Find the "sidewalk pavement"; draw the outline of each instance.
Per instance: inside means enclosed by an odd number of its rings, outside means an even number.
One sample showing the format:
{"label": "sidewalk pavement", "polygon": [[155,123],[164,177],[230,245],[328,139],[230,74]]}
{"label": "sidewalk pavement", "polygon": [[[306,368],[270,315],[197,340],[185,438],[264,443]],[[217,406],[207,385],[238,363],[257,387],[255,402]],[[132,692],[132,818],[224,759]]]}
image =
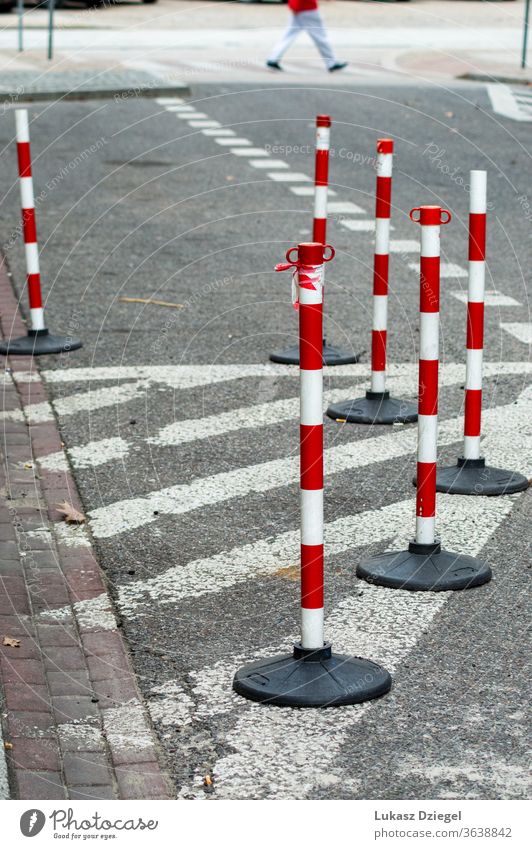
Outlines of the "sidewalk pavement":
{"label": "sidewalk pavement", "polygon": [[322,11],[335,51],[350,64],[342,74],[328,75],[311,42],[303,37],[286,55],[283,75],[264,68],[265,58],[287,23],[288,13],[284,5],[268,3],[201,3],[188,0],[161,0],[155,5],[134,4],[92,9],[62,9],[57,12],[54,59],[47,60],[47,9],[34,9],[26,11],[25,52],[17,53],[16,15],[5,16],[5,25],[0,33],[2,89],[13,90],[20,74],[33,74],[36,84],[48,91],[52,75],[64,74],[66,87],[75,87],[70,76],[86,72],[96,82],[112,76],[134,72],[151,74],[162,83],[209,83],[249,81],[276,85],[325,81],[330,85],[349,85],[361,80],[387,83],[430,82],[441,84],[454,79],[532,83],[532,69],[520,70],[524,10],[523,2],[465,2],[458,0],[416,0],[410,3],[374,3],[344,2],[322,3]]}
{"label": "sidewalk pavement", "polygon": [[[65,501],[81,512],[82,506],[71,472],[54,472],[41,469],[38,458],[64,449],[55,419],[41,421],[49,402],[35,360],[11,357],[0,379],[2,395],[1,417],[3,432],[0,475],[0,689],[1,723],[12,799],[173,799],[174,791],[160,761],[160,752],[133,674],[130,660],[108,596],[96,615],[87,613],[84,602],[106,591],[105,581],[84,525],[67,525],[55,505]],[[4,337],[26,334],[5,261],[0,266],[0,325]],[[0,759],[0,798],[6,795],[5,769],[2,781],[2,755]]]}

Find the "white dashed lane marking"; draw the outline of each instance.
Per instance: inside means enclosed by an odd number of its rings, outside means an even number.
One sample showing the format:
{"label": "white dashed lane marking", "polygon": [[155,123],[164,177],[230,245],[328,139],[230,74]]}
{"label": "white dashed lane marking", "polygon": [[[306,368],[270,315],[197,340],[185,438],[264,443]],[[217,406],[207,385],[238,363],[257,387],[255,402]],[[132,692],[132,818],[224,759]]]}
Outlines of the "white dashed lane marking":
{"label": "white dashed lane marking", "polygon": [[293,172],[275,173],[276,172],[267,175],[272,180],[279,182],[310,182],[311,178],[303,173],[297,172]]}
{"label": "white dashed lane marking", "polygon": [[[512,306],[521,306],[520,302],[509,296],[496,290],[485,290],[484,302],[485,306],[489,307]],[[468,303],[468,296],[466,291],[453,291],[451,293],[455,298],[463,303]]]}
{"label": "white dashed lane marking", "polygon": [[[468,272],[459,265],[452,263],[440,263],[440,278],[468,278]],[[420,262],[412,262],[408,263],[408,267],[418,275],[420,272]]]}
{"label": "white dashed lane marking", "polygon": [[[181,515],[197,509],[254,493],[261,493],[296,482],[299,474],[299,457],[289,456],[196,479],[188,484],[180,484],[153,491],[144,496],[121,500],[90,511],[92,533],[98,538],[108,538],[157,521],[161,515]],[[327,476],[396,458],[414,452],[417,444],[417,428],[401,429],[380,436],[350,442],[327,449],[324,453],[325,471]],[[532,393],[526,389],[513,404],[492,408],[484,412],[484,429],[495,442],[508,439],[516,446],[521,445],[524,432],[523,422],[532,422]],[[462,436],[462,416],[442,421],[439,430],[439,446],[461,441]],[[517,470],[531,455],[531,451],[517,454]]]}
{"label": "white dashed lane marking", "polygon": [[519,341],[527,345],[532,344],[532,323],[520,322],[516,323],[501,323],[501,328],[513,336]]}
{"label": "white dashed lane marking", "polygon": [[[375,220],[349,220],[343,220],[339,222],[341,226],[351,231],[358,232],[373,232],[375,229]],[[392,226],[390,229],[394,229]]]}
{"label": "white dashed lane marking", "polygon": [[230,148],[230,152],[234,155],[242,157],[267,157],[270,155],[264,149],[255,147],[235,147],[234,149]]}
{"label": "white dashed lane marking", "polygon": [[351,202],[328,202],[327,207],[328,212],[334,214],[365,214],[365,210],[355,204]]}

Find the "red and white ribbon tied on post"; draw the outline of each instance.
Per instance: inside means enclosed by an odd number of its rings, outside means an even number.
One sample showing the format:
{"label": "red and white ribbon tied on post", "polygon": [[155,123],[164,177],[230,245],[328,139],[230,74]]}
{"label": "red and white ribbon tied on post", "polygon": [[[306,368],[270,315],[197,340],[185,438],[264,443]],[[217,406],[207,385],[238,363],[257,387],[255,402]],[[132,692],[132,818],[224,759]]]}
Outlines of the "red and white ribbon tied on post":
{"label": "red and white ribbon tied on post", "polygon": [[[292,304],[296,312],[299,308],[299,288],[303,288],[318,291],[321,302],[323,299],[324,277],[324,265],[306,265],[299,261],[299,257],[292,260],[291,255],[293,251],[298,251],[298,247],[294,247],[287,250],[286,257],[287,262],[275,265],[275,271],[279,272],[293,269],[292,282]],[[335,255],[335,250],[329,245],[325,245],[323,249],[324,250],[323,263],[331,261]],[[329,256],[325,256],[326,249],[330,251]]]}

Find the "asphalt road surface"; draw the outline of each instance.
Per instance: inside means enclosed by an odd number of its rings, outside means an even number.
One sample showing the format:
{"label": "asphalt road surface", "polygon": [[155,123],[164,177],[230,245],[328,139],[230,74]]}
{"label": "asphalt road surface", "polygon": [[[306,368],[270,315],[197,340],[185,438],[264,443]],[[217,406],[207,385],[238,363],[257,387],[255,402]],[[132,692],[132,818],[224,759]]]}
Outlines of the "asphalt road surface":
{"label": "asphalt road surface", "polygon": [[[290,647],[298,635],[298,370],[268,364],[268,352],[296,340],[296,317],[290,303],[290,276],[272,271],[290,246],[310,238],[312,198],[292,190],[312,185],[315,114],[333,115],[329,238],[338,254],[326,271],[326,326],[329,340],[362,354],[361,364],[326,371],[327,397],[352,397],[366,389],[370,340],[374,150],[378,136],[394,137],[393,238],[389,316],[390,387],[397,396],[415,397],[418,326],[418,227],[407,217],[411,207],[440,202],[454,217],[442,231],[440,447],[442,463],[459,455],[463,395],[469,168],[487,169],[489,207],[484,452],[491,463],[531,474],[530,322],[527,286],[532,255],[530,233],[530,127],[495,114],[484,86],[453,87],[269,88],[193,86],[191,102],[200,116],[144,99],[31,106],[32,145],[48,326],[54,331],[80,333],[83,350],[41,362],[54,405],[34,408],[35,419],[57,415],[141,687],[182,798],[524,798],[530,793],[526,719],[530,679],[525,592],[530,573],[527,538],[530,528],[530,494],[491,499],[440,496],[438,530],[446,547],[488,559],[495,577],[487,586],[453,594],[415,594],[372,587],[354,578],[361,557],[405,544],[414,533],[415,424],[385,428],[326,423],[326,633],[336,649],[382,662],[395,677],[392,693],[372,704],[324,711],[283,709],[251,704],[231,692],[231,678],[240,663]],[[24,281],[12,116],[7,112],[0,124],[2,190],[1,237],[19,292]],[[125,302],[122,298],[159,299],[182,308]],[[62,468],[54,454],[41,461],[49,468]],[[97,600],[84,613],[97,618]],[[262,168],[265,153],[277,163]]]}

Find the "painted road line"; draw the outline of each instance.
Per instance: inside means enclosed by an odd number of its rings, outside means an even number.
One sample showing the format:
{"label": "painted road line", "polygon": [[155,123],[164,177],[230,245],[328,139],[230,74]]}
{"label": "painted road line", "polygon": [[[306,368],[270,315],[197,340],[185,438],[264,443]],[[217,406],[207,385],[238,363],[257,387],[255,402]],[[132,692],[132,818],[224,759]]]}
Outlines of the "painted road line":
{"label": "painted road line", "polygon": [[[218,137],[230,137],[228,136],[236,137],[236,133],[234,131],[227,128],[223,128],[221,129],[204,129],[201,131],[205,136],[210,137],[214,137],[214,139],[218,144]],[[233,139],[233,144],[236,143],[237,139]]]}
{"label": "painted road line", "polygon": [[261,159],[256,159],[250,160],[246,163],[255,168],[260,169],[272,168],[273,169],[286,169],[289,167],[287,163],[281,160]]}
{"label": "painted road line", "polygon": [[197,119],[202,120],[209,119],[209,116],[205,113],[198,112],[194,111],[186,112],[187,113],[175,112],[176,116],[184,120],[188,120],[191,119],[195,120]]}
{"label": "painted road line", "polygon": [[161,97],[156,99],[156,103],[160,105],[166,106],[167,105],[184,104],[185,101],[181,98],[177,97]]}
{"label": "painted road line", "polygon": [[64,451],[57,452],[38,458],[40,466],[51,471],[66,471],[69,467],[68,459],[72,464],[76,468],[92,468],[127,456],[130,450],[130,444],[121,437],[113,437],[96,441],[92,441],[86,444],[68,449],[68,458]]}
{"label": "painted road line", "polygon": [[[296,195],[304,197],[313,197],[315,192],[315,186],[295,186],[293,187],[289,187],[291,192]],[[328,197],[336,196],[336,192],[329,188],[328,189]]]}
{"label": "painted road line", "polygon": [[501,323],[500,325],[502,329],[509,333],[521,342],[525,344],[532,344],[532,323]]}
{"label": "painted road line", "polygon": [[[467,278],[468,272],[459,265],[452,263],[441,263],[440,268],[440,278]],[[410,262],[407,267],[419,274],[420,268],[420,262]]]}
{"label": "painted road line", "polygon": [[[437,595],[399,591],[362,584],[364,601],[357,600],[358,596],[345,599],[329,615],[326,620],[327,633],[331,633],[334,642],[342,646],[342,650],[371,657],[386,665],[387,651],[398,630],[393,625],[395,614],[404,624],[400,632],[403,637],[412,636],[412,646],[416,641],[417,628],[403,620],[407,612],[417,621],[419,616],[424,619],[425,604],[430,608]],[[197,700],[196,708],[190,715],[190,720],[209,718],[238,709],[240,701],[232,692],[231,684],[235,669],[250,660],[249,653],[233,659],[220,661],[198,670],[191,670],[188,675],[194,683],[193,692]],[[439,529],[446,540],[450,540],[452,550],[460,550],[467,545],[468,534],[464,534],[460,528],[458,537],[454,529],[461,521],[460,505],[446,494],[442,499],[442,514],[439,520]],[[491,503],[486,518],[478,501],[473,519],[480,515],[482,535],[477,544],[480,551],[485,543],[510,512],[515,502],[509,498],[505,498],[501,506],[501,516],[497,514],[496,505]],[[284,644],[262,649],[254,656],[270,656],[278,652],[284,652],[291,641],[288,637]],[[386,623],[381,622],[383,610],[389,610],[390,617]],[[344,614],[351,614],[351,621],[345,624]],[[414,499],[410,503],[410,511],[414,511]],[[405,542],[404,533],[398,540]]]}
{"label": "painted road line", "polygon": [[310,182],[311,178],[304,174],[300,172],[283,172],[279,173],[273,172],[266,175],[271,179],[278,182]]}
{"label": "painted road line", "polygon": [[[146,438],[147,443],[163,447],[179,445],[210,438],[217,438],[227,433],[273,425],[295,418],[299,415],[299,396],[232,409],[209,416],[180,420],[162,427],[156,435]],[[70,448],[69,453],[74,466],[81,467],[98,466],[110,460],[123,458],[135,447],[144,451],[144,442],[135,445],[116,438],[112,440],[101,440]],[[409,370],[388,380],[390,389],[396,396],[407,397],[415,395],[416,367],[413,363]],[[440,375],[440,386],[448,386],[463,382],[465,373],[463,364],[448,364],[442,368]],[[336,402],[347,396],[356,394],[357,385],[324,392],[325,399],[328,404]],[[61,458],[61,451],[40,459],[46,468],[67,469],[67,461]],[[499,364],[490,363],[485,376],[499,375]],[[366,379],[366,374],[360,374],[361,381]],[[116,455],[112,452],[116,444]],[[396,363],[393,370],[399,369]],[[518,365],[514,372],[519,373]]]}
{"label": "painted road line", "polygon": [[165,109],[170,112],[183,113],[191,113],[191,112],[195,113],[195,107],[191,105],[182,103],[177,105],[171,104],[165,105]]}
{"label": "painted road line", "polygon": [[[295,418],[299,415],[299,396],[259,404],[251,405],[200,418],[187,419],[171,423],[163,427],[156,436],[149,437],[146,441],[150,444],[161,446],[173,446],[211,437],[218,437],[224,434],[244,429],[253,429],[276,424]],[[416,397],[416,377],[413,364],[412,373],[399,377],[392,377],[389,382],[390,390],[396,396]],[[453,364],[442,368],[440,376],[440,386],[448,386],[463,382],[465,373],[463,364]],[[334,403],[357,393],[357,385],[325,392],[324,396],[327,404]],[[361,379],[367,379],[365,374]]]}
{"label": "painted road line", "polygon": [[[377,708],[378,702],[335,709],[333,723],[328,711],[297,711],[297,720],[293,710],[258,705],[231,695],[231,708],[236,720],[232,730],[224,732],[224,749],[227,745],[230,751],[211,766],[218,798],[304,798],[311,794],[314,787],[346,786],[339,755],[349,732],[368,712]],[[411,593],[363,584],[363,603],[356,594],[344,599],[327,617],[327,633],[337,650],[348,655],[369,656],[394,673],[414,648],[453,593]],[[450,550],[466,550],[473,556],[478,555],[511,509],[514,500],[468,499],[468,510],[464,512],[463,497],[441,496],[440,530]],[[204,798],[204,773],[196,775],[190,787],[182,789],[181,798]],[[228,675],[224,677],[225,691],[229,692],[231,676],[238,664],[232,658],[227,664]],[[288,641],[276,648],[285,653],[290,646]],[[354,779],[363,788],[363,775]]]}
{"label": "painted road line", "polygon": [[47,402],[32,404],[25,407],[25,414],[31,422],[36,423],[48,421],[54,418],[54,408],[58,416],[67,416],[86,411],[93,412],[98,409],[124,403],[141,396],[148,389],[149,381],[143,380],[137,382],[102,388],[72,395],[67,397],[55,399],[53,407]]}
{"label": "painted road line", "polygon": [[365,210],[353,203],[349,202],[334,201],[334,202],[327,202],[327,211],[331,214],[365,214]]}
{"label": "painted road line", "polygon": [[[92,533],[98,538],[108,538],[154,522],[162,515],[181,515],[197,509],[254,493],[266,492],[272,489],[289,485],[297,480],[299,461],[296,456],[289,456],[196,479],[188,484],[180,484],[153,491],[144,496],[121,500],[90,511]],[[324,452],[326,474],[330,475],[399,457],[414,451],[417,444],[417,430],[400,428],[384,435],[335,446]],[[514,433],[516,445],[523,430],[523,422],[532,419],[532,387],[528,387],[513,404],[493,408],[485,412],[486,432],[497,432],[499,439],[511,439]],[[462,416],[442,422],[439,429],[439,446],[450,444],[461,440]],[[517,455],[516,468],[520,470],[525,458],[532,457],[531,451]]]}
{"label": "painted road line", "polygon": [[269,157],[269,154],[264,149],[255,147],[244,147],[240,147],[230,148],[230,152],[236,156],[247,157]]}
{"label": "painted road line", "polygon": [[[177,366],[171,364],[160,366],[147,365],[127,366],[81,367],[42,371],[46,381],[54,385],[85,382],[141,380],[147,383],[164,384],[173,389],[184,389],[247,378],[277,378],[282,377],[293,380],[298,380],[297,371],[287,369],[286,366],[269,363],[249,364]],[[485,377],[515,374],[527,375],[532,374],[532,365],[529,361],[505,362],[486,361],[483,365]],[[367,364],[359,363],[342,366],[326,367],[323,372],[327,377],[354,378],[367,377]],[[388,373],[391,378],[417,380],[417,363],[390,363]],[[446,376],[448,370],[453,376],[459,368],[465,377],[465,364],[448,363],[441,366],[442,379],[452,383],[456,378]],[[24,382],[28,373],[18,373],[17,381]]]}
{"label": "painted road line", "polygon": [[188,123],[191,128],[218,128],[222,126],[219,122],[210,120],[190,120]]}
{"label": "painted road line", "polygon": [[[273,540],[262,539],[244,546],[221,552],[211,557],[173,566],[153,578],[136,581],[121,587],[118,594],[118,605],[122,613],[129,617],[151,615],[154,601],[159,605],[175,604],[183,600],[220,592],[247,581],[281,574],[299,561],[299,530],[294,530],[279,535]],[[415,496],[380,508],[340,518],[325,525],[325,542],[328,556],[333,556],[388,540],[399,548],[408,543],[415,510]],[[482,511],[481,499],[470,500],[476,506],[472,514],[464,510],[463,499],[454,499],[450,496],[438,495],[438,533],[443,537],[448,548],[447,536],[443,532],[449,523],[451,514],[454,521],[461,521],[460,516],[465,513],[465,521],[477,520]],[[508,511],[512,502],[508,496]]]}
{"label": "painted road line", "polygon": [[420,240],[391,240],[389,246],[390,253],[420,253]]}
{"label": "painted road line", "polygon": [[520,108],[519,104],[509,86],[501,84],[491,84],[487,86],[487,91],[490,98],[493,111],[496,113],[517,121],[531,121],[532,117]]}
{"label": "painted road line", "polygon": [[[216,143],[222,146],[244,146],[249,145],[250,147],[252,143],[250,140],[243,138],[215,138]],[[222,133],[218,134],[222,136]]]}
{"label": "painted road line", "polygon": [[[129,617],[143,615],[153,610],[153,600],[159,605],[172,604],[184,599],[216,593],[252,579],[270,576],[280,573],[299,561],[300,531],[294,530],[279,535],[273,540],[264,539],[206,558],[173,566],[154,578],[136,581],[121,587],[118,596],[118,605],[123,614]],[[385,507],[341,518],[325,525],[325,542],[329,556],[388,539],[392,540],[411,525],[416,501],[412,498]]]}
{"label": "painted road line", "polygon": [[339,222],[341,226],[342,226],[351,231],[360,232],[370,232],[375,230],[375,220],[357,220],[347,219]]}
{"label": "painted road line", "polygon": [[[496,290],[486,290],[484,302],[485,306],[492,306],[496,307],[503,306],[522,306],[522,304],[510,296],[504,294]],[[452,291],[451,295],[461,302],[467,304],[468,302],[468,295],[467,291]]]}

